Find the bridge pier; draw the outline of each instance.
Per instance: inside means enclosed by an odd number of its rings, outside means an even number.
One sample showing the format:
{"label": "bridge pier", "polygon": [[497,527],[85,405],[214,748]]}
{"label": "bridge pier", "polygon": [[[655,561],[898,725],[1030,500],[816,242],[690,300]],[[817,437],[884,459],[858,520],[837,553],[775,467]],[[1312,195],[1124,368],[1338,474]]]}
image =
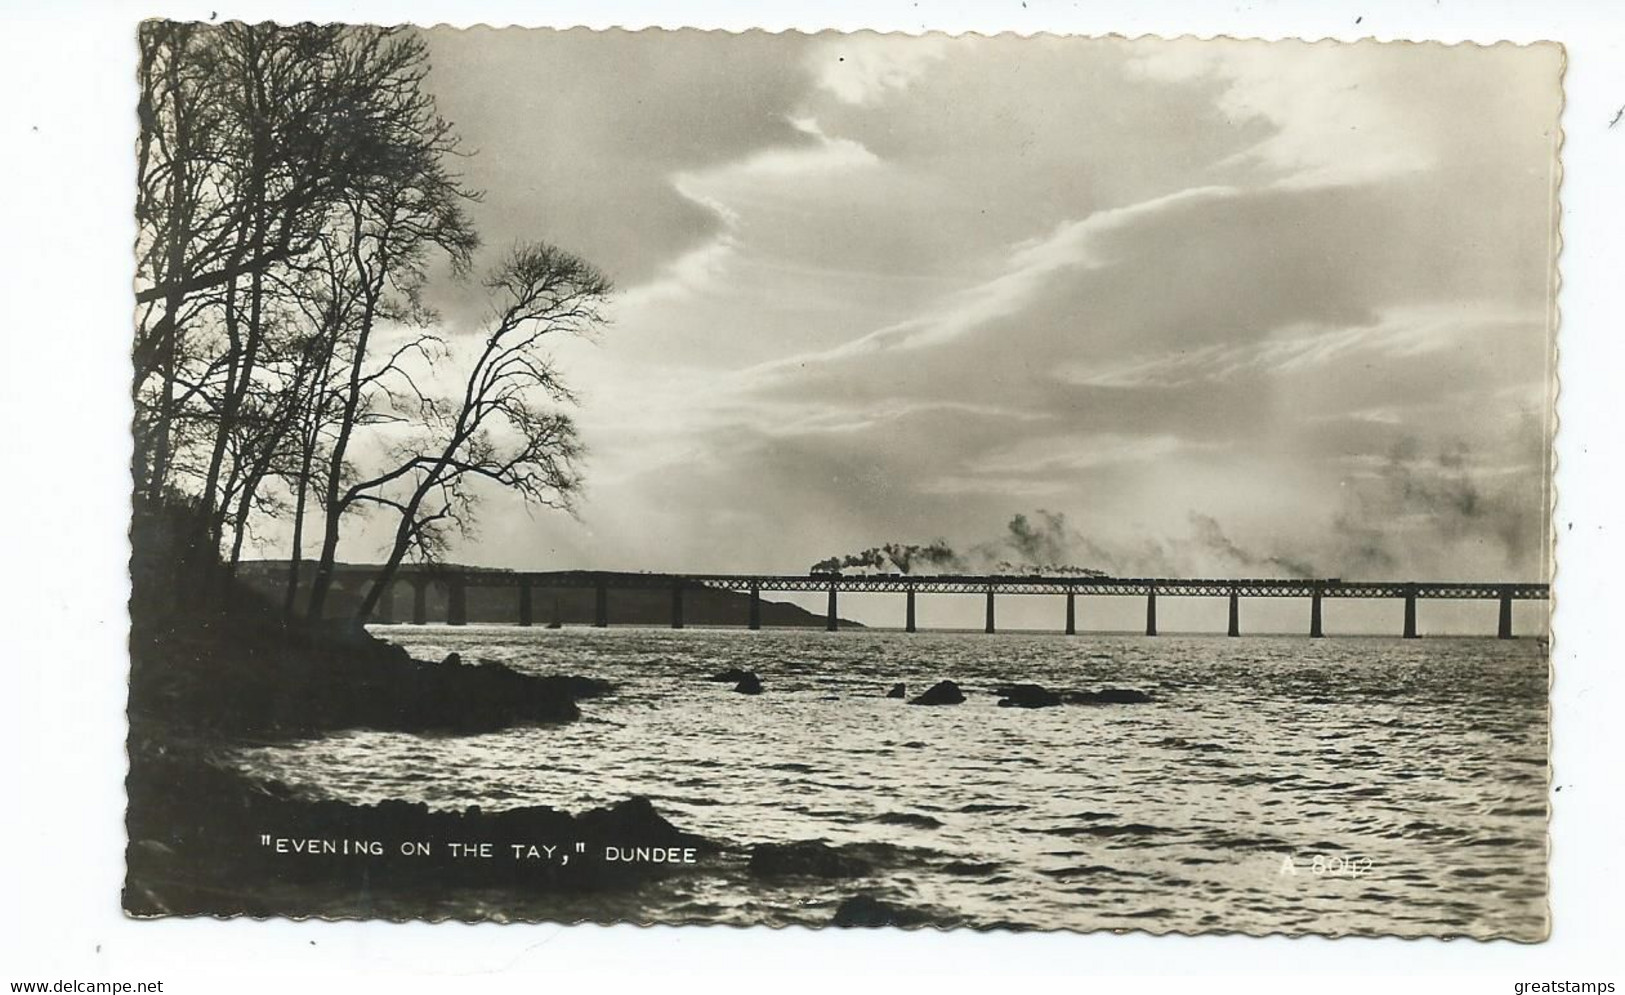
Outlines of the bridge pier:
{"label": "bridge pier", "polygon": [[1066,595],[1066,608],[1065,635],[1076,635],[1076,616],[1075,601],[1076,597],[1075,592],[1069,590]]}
{"label": "bridge pier", "polygon": [[916,613],[915,590],[911,587],[906,590],[906,620],[905,631],[912,633],[917,631],[916,622]]}
{"label": "bridge pier", "polygon": [[756,582],[751,582],[749,590],[749,600],[748,625],[750,630],[757,630],[761,629],[760,612],[760,585]]}
{"label": "bridge pier", "polygon": [[832,583],[828,587],[826,631],[834,632],[838,630],[838,599],[836,586]]}
{"label": "bridge pier", "polygon": [[448,625],[462,626],[467,624],[467,591],[465,579],[460,575],[455,575],[448,581]]}
{"label": "bridge pier", "polygon": [[608,599],[607,586],[601,582],[596,585],[595,596],[594,627],[601,628],[608,628]]}
{"label": "bridge pier", "polygon": [[986,589],[985,632],[990,634],[996,632],[995,597],[994,591],[991,585]]}
{"label": "bridge pier", "polygon": [[413,603],[413,613],[412,624],[417,625],[427,625],[427,580],[420,577],[414,577],[411,582],[414,590]]}
{"label": "bridge pier", "polygon": [[521,581],[519,588],[519,625],[525,627],[533,626],[533,595],[531,582],[527,579]]}
{"label": "bridge pier", "polygon": [[1404,619],[1403,638],[1410,639],[1418,638],[1416,610],[1417,610],[1417,595],[1416,588],[1414,584],[1405,586],[1404,607]]}
{"label": "bridge pier", "polygon": [[1512,598],[1510,592],[1503,589],[1500,595],[1499,604],[1498,639],[1513,639],[1512,614]]}
{"label": "bridge pier", "polygon": [[380,596],[370,621],[375,621],[381,624],[391,624],[395,622],[394,611],[394,583],[392,581],[382,585]]}
{"label": "bridge pier", "polygon": [[683,585],[680,580],[673,584],[671,594],[671,620],[670,624],[672,629],[684,629],[684,606]]}
{"label": "bridge pier", "polygon": [[1229,592],[1228,637],[1239,637],[1239,592],[1233,587]]}
{"label": "bridge pier", "polygon": [[1310,630],[1309,634],[1311,638],[1323,638],[1322,619],[1322,586],[1318,581],[1314,586],[1313,590],[1311,607]]}
{"label": "bridge pier", "polygon": [[1146,636],[1157,636],[1156,605],[1156,590],[1155,585],[1151,585],[1148,592],[1146,614]]}

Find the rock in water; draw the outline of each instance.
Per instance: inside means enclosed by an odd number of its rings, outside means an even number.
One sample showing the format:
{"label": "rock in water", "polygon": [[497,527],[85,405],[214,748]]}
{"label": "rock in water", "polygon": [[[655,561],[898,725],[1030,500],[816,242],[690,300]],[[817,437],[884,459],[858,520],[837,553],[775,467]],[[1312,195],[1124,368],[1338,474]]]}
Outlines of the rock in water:
{"label": "rock in water", "polygon": [[606,696],[614,692],[614,685],[604,680],[574,675],[555,675],[538,679],[550,686],[554,687],[576,700]]}
{"label": "rock in water", "polygon": [[711,676],[708,680],[721,683],[736,683],[745,679],[747,675],[754,676],[752,672],[737,668],[730,668]]}
{"label": "rock in water", "polygon": [[1120,704],[1147,703],[1154,700],[1149,694],[1135,689],[1105,688],[1098,691],[1070,692],[1065,699],[1069,704]]}
{"label": "rock in water", "polygon": [[895,683],[887,693],[886,697],[893,699],[902,699],[906,697],[906,691],[905,684],[901,683]]}
{"label": "rock in water", "polygon": [[907,826],[925,829],[941,828],[944,824],[939,820],[926,814],[902,812],[888,812],[877,816],[873,821],[882,824]]}
{"label": "rock in water", "polygon": [[930,917],[923,913],[879,900],[867,895],[860,894],[844,900],[837,909],[832,920],[833,925],[841,927],[863,927],[868,928],[892,926],[901,927],[916,926],[930,921]]}
{"label": "rock in water", "polygon": [[1059,706],[1064,702],[1060,695],[1036,684],[1012,684],[996,688],[995,693],[1001,696],[998,706],[1005,707],[1037,708]]}
{"label": "rock in water", "polygon": [[463,663],[460,654],[456,652],[451,652],[442,661],[442,666],[459,666]]}
{"label": "rock in water", "polygon": [[961,690],[956,683],[950,680],[944,680],[931,687],[929,690],[908,702],[913,705],[954,705],[962,703],[966,700]]}
{"label": "rock in water", "polygon": [[818,841],[800,841],[780,844],[760,844],[752,847],[748,868],[752,875],[759,877],[805,876],[824,878],[837,878],[861,876],[870,873],[871,867],[868,861],[843,853],[838,849]]}
{"label": "rock in water", "polygon": [[746,671],[733,690],[739,694],[754,695],[762,693],[763,687],[759,677],[754,672]]}

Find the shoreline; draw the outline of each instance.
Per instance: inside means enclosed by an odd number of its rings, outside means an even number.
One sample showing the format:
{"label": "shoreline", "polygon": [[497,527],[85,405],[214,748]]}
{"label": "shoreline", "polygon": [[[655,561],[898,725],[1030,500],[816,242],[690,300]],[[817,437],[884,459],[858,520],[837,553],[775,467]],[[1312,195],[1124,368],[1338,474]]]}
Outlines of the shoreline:
{"label": "shoreline", "polygon": [[[197,623],[132,607],[124,910],[132,916],[207,915],[333,915],[335,903],[365,918],[381,898],[419,907],[457,893],[490,887],[517,887],[540,896],[634,890],[652,880],[701,866],[717,852],[710,842],[674,827],[643,797],[575,814],[540,805],[486,812],[475,806],[449,811],[397,800],[368,805],[308,797],[279,782],[259,780],[220,764],[218,755],[238,745],[296,740],[349,728],[373,728],[423,735],[475,735],[524,724],[557,725],[580,717],[577,701],[608,692],[607,683],[575,676],[534,677],[494,663],[424,662],[352,625],[307,631],[252,612],[219,613]],[[694,863],[604,861],[590,857],[611,847],[693,851]],[[308,903],[269,892],[310,893]]]}

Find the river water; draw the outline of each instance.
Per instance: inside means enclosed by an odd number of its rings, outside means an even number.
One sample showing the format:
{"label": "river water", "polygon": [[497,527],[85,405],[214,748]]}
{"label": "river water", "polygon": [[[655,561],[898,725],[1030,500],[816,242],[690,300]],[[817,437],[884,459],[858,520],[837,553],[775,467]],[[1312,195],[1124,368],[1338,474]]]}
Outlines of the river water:
{"label": "river water", "polygon": [[[392,796],[445,807],[547,805],[577,811],[643,794],[673,823],[742,853],[750,844],[807,840],[872,845],[881,867],[860,880],[753,881],[739,857],[715,872],[677,876],[628,895],[565,908],[533,894],[446,896],[437,914],[520,919],[586,918],[749,924],[826,923],[841,899],[860,893],[929,913],[937,923],[1040,928],[1498,936],[1531,941],[1546,935],[1547,669],[1544,647],[1532,640],[1249,637],[920,633],[395,626],[374,630],[426,660],[454,651],[540,674],[580,674],[614,681],[615,695],[583,702],[581,722],[461,738],[359,731],[238,752],[240,766],[320,795],[367,803]],[[1154,694],[1151,704],[999,709],[990,687],[1009,680],[1066,688],[1134,687]],[[912,707],[882,695],[894,680],[908,683],[911,696],[944,677],[959,682],[970,700],[956,707]],[[703,678],[729,666],[756,670],[767,690],[754,698]]]}

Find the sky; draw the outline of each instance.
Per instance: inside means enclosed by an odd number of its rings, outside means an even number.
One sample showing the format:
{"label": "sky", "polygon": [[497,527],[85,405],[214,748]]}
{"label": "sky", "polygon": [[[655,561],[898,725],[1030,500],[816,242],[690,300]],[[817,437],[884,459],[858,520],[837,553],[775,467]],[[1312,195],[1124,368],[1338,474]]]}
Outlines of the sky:
{"label": "sky", "polygon": [[[579,398],[587,483],[574,516],[487,495],[479,529],[449,559],[513,568],[804,572],[814,561],[892,542],[946,541],[966,564],[1064,562],[1120,575],[1541,580],[1547,575],[1554,229],[1561,61],[1559,48],[1056,38],[544,31],[432,30],[430,89],[472,153],[459,167],[485,198],[471,209],[490,262],[517,239],[545,239],[589,259],[616,282],[610,322],[592,337],[559,342],[553,355]],[[482,311],[477,288],[443,279],[430,290],[448,333],[473,341]],[[383,539],[364,526],[351,542],[353,560]]]}

